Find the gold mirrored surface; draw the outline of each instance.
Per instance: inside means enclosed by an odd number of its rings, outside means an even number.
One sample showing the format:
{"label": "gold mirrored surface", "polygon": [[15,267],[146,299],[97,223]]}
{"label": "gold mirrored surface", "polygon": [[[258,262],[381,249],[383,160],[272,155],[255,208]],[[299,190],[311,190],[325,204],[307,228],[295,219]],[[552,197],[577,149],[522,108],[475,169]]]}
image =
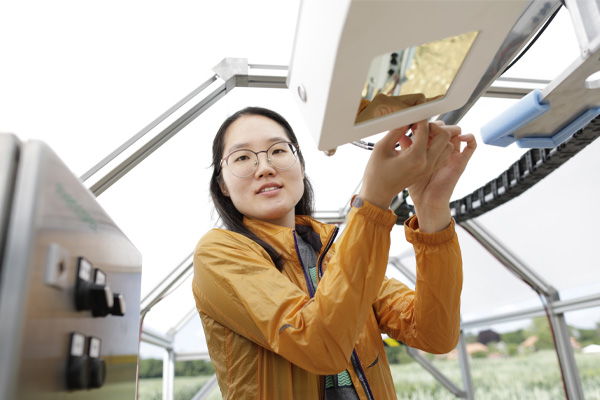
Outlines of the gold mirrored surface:
{"label": "gold mirrored surface", "polygon": [[[400,51],[390,52],[375,57],[371,63],[361,97],[363,99],[371,100],[380,93],[389,96],[399,96],[422,93],[428,101],[440,100],[446,95],[472,46],[479,32],[474,31],[404,49]],[[371,116],[368,118],[377,118],[384,115]],[[363,117],[356,122],[365,122]],[[413,107],[407,104],[406,109]]]}

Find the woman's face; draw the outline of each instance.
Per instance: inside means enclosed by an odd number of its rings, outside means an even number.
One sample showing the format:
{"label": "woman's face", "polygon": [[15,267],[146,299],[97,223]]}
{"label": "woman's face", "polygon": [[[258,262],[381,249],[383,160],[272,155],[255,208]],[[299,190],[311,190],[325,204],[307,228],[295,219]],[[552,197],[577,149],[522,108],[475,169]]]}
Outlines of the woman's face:
{"label": "woman's face", "polygon": [[[224,161],[222,167],[223,184],[221,186],[224,195],[230,197],[237,210],[247,217],[273,223],[279,225],[294,228],[295,224],[295,207],[302,197],[304,190],[304,172],[298,159],[291,168],[285,170],[277,169],[267,162],[266,152],[258,154],[258,166],[254,173],[247,177],[241,178],[232,174]],[[223,153],[224,157],[236,150],[247,149],[257,152],[265,150],[274,143],[282,141],[290,141],[283,127],[271,119],[260,115],[248,115],[241,117],[231,124],[226,132]]]}

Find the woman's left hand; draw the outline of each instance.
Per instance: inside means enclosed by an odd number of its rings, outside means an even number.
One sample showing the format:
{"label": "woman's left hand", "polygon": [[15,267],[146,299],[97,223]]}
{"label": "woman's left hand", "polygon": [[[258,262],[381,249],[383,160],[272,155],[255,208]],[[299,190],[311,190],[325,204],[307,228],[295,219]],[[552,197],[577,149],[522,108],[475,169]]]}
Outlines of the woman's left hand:
{"label": "woman's left hand", "polygon": [[[450,140],[454,148],[447,161],[442,167],[436,170],[427,178],[419,181],[408,187],[409,192],[419,218],[420,230],[424,232],[434,232],[444,229],[450,222],[449,200],[458,181],[464,171],[477,146],[474,134],[461,134],[461,128],[453,125],[445,125],[442,120],[429,123],[435,124],[451,134]],[[461,143],[467,144],[461,152]]]}

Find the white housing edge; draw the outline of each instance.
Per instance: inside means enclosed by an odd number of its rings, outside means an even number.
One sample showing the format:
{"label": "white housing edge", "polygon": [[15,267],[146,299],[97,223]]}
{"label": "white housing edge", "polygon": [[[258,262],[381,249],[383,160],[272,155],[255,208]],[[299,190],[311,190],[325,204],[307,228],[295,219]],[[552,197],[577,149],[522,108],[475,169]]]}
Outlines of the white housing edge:
{"label": "white housing edge", "polygon": [[[466,103],[529,0],[303,0],[301,4],[292,57],[287,83],[320,150],[326,151],[341,145],[459,108]],[[360,96],[372,59],[381,54],[423,44],[477,30],[478,35],[444,98],[380,118],[355,125],[356,114],[361,100]]]}

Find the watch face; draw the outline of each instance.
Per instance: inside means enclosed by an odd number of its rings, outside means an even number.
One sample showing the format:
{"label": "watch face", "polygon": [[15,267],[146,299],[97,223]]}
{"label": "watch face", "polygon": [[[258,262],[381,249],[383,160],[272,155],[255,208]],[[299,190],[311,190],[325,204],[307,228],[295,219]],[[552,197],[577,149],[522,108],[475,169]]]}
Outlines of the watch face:
{"label": "watch face", "polygon": [[352,202],[352,206],[358,208],[362,207],[363,205],[363,200],[360,196],[356,196],[353,200]]}

